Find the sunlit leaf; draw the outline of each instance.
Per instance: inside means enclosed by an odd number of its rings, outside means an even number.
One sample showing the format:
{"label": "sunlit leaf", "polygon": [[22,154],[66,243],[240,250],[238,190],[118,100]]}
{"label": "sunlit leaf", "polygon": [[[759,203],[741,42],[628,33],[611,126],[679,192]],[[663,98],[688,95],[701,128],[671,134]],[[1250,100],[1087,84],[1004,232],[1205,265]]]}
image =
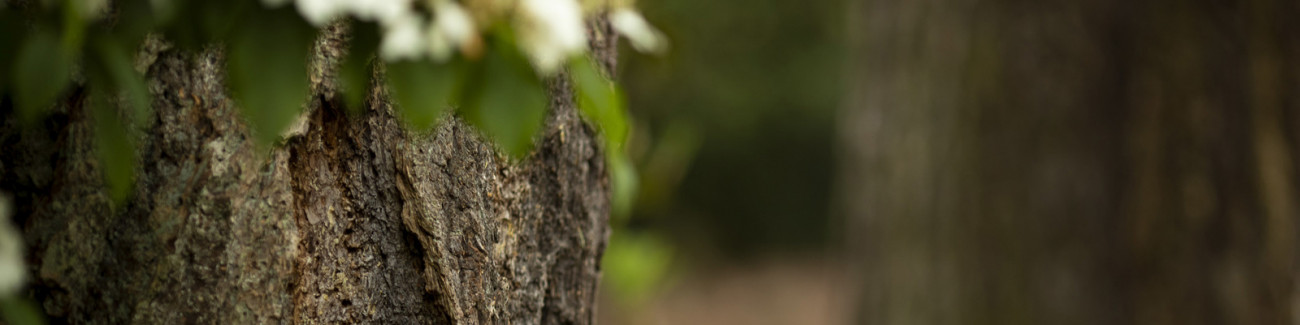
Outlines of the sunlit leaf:
{"label": "sunlit leaf", "polygon": [[351,37],[347,56],[341,64],[338,72],[342,95],[349,111],[353,113],[359,112],[363,107],[365,98],[369,92],[369,83],[371,74],[370,65],[371,59],[378,48],[379,40],[378,28],[374,23],[364,22],[353,20],[352,24]]}
{"label": "sunlit leaf", "polygon": [[599,73],[597,62],[588,57],[570,62],[570,74],[574,82],[578,107],[602,132],[606,143],[606,155],[611,177],[613,216],[622,217],[630,213],[635,201],[639,182],[635,168],[629,161],[624,150],[628,132],[628,119],[621,93],[616,84]]}
{"label": "sunlit leaf", "polygon": [[121,202],[125,200],[129,194],[133,184],[133,169],[135,165],[134,144],[124,124],[119,118],[110,95],[103,92],[92,90],[92,95],[89,101],[89,108],[93,116],[95,124],[95,139],[97,143],[97,153],[106,185],[112,198],[116,201]]}
{"label": "sunlit leaf", "polygon": [[260,144],[267,145],[277,140],[283,130],[296,118],[309,94],[309,86],[307,64],[315,30],[298,16],[289,6],[274,10],[257,10],[237,29],[229,47],[228,68],[229,83],[234,97],[253,129],[255,137]]}
{"label": "sunlit leaf", "polygon": [[575,84],[575,89],[577,93],[578,105],[581,111],[596,123],[603,132],[607,140],[609,150],[621,150],[628,133],[628,124],[622,96],[614,82],[604,77],[598,72],[596,62],[587,56],[581,59],[572,61],[570,65],[570,72]]}
{"label": "sunlit leaf", "polygon": [[427,60],[411,61],[402,61],[392,62],[387,65],[386,76],[394,98],[397,102],[397,108],[406,122],[416,129],[424,130],[432,127],[443,113],[449,108],[452,101],[452,96],[457,86],[458,69],[453,64],[437,64]]}
{"label": "sunlit leaf", "polygon": [[3,313],[3,317],[6,323],[16,325],[37,325],[46,324],[44,314],[39,306],[26,298],[14,297],[0,299],[0,309]]}
{"label": "sunlit leaf", "polygon": [[507,152],[514,157],[522,157],[531,149],[533,136],[542,125],[549,99],[540,81],[526,61],[513,47],[499,46],[488,51],[483,58],[478,81],[470,91],[461,114],[469,121],[482,130]]}
{"label": "sunlit leaf", "polygon": [[15,103],[20,116],[24,120],[31,121],[37,118],[52,105],[69,83],[72,60],[71,54],[64,49],[58,35],[46,29],[37,29],[27,37],[19,51],[14,63],[12,81]]}
{"label": "sunlit leaf", "polygon": [[631,163],[624,152],[618,151],[611,151],[606,153],[610,174],[610,180],[612,188],[612,194],[611,203],[613,210],[613,216],[620,218],[629,215],[634,205],[639,187],[639,179],[635,168]]}

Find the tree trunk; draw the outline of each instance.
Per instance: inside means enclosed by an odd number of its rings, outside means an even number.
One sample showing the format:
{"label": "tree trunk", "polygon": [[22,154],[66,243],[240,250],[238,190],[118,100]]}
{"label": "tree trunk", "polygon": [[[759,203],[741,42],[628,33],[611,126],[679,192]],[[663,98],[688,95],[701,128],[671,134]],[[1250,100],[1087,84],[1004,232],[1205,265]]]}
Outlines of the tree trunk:
{"label": "tree trunk", "polygon": [[[84,96],[75,93],[37,126],[17,124],[11,108],[5,108],[0,136],[0,184],[17,198],[16,222],[24,228],[33,295],[55,323],[202,323],[225,324],[274,323],[591,324],[593,319],[599,264],[608,233],[609,188],[603,150],[592,128],[579,117],[566,77],[546,81],[551,100],[548,117],[533,152],[520,162],[507,159],[493,144],[460,119],[450,115],[433,131],[413,132],[403,127],[381,82],[374,83],[363,113],[349,116],[340,105],[331,71],[343,54],[345,29],[335,25],[323,32],[311,58],[313,90],[300,130],[276,147],[259,151],[223,86],[223,51],[215,46],[196,53],[171,49],[152,38],[139,56],[153,96],[153,116],[137,139],[135,192],[125,203],[114,203],[103,188]],[[605,22],[590,23],[593,52],[610,69],[615,44]]]}
{"label": "tree trunk", "polygon": [[858,291],[859,321],[868,324],[1290,324],[1296,322],[1297,166],[1294,156],[1300,148],[1300,71],[1299,4],[1293,1],[1074,1],[862,0],[854,2],[852,88],[841,117],[841,207],[847,213],[848,247],[865,279]]}

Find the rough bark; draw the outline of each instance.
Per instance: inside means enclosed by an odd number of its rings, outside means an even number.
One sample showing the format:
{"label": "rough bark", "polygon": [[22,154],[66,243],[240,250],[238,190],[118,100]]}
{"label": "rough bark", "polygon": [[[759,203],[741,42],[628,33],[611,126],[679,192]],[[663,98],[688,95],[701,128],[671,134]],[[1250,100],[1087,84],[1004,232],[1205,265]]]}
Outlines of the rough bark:
{"label": "rough bark", "polygon": [[1296,322],[1297,166],[1294,156],[1300,149],[1300,39],[1296,37],[1298,5],[1290,1],[1064,1],[864,0],[855,2],[853,84],[841,119],[842,207],[848,216],[848,247],[865,279],[858,291],[859,321],[871,324],[1288,324]]}
{"label": "rough bark", "polygon": [[[599,266],[608,232],[609,188],[600,140],[575,109],[571,87],[562,76],[546,81],[551,103],[545,125],[532,152],[524,160],[508,160],[484,136],[452,114],[433,131],[415,132],[403,127],[382,84],[374,82],[362,114],[348,115],[337,98],[331,69],[342,56],[347,33],[337,25],[322,33],[310,61],[313,94],[298,132],[273,148],[258,150],[224,87],[222,49],[216,45],[196,53],[172,49],[155,39],[140,53],[139,66],[146,74],[153,99],[153,116],[138,136],[135,192],[125,204],[112,202],[103,188],[83,95],[76,91],[38,125],[18,125],[9,106],[4,107],[0,143],[0,187],[17,197],[17,222],[24,228],[33,283],[30,291],[53,321],[75,323],[278,323],[591,324]],[[615,46],[605,22],[590,23],[593,52],[611,69]]]}

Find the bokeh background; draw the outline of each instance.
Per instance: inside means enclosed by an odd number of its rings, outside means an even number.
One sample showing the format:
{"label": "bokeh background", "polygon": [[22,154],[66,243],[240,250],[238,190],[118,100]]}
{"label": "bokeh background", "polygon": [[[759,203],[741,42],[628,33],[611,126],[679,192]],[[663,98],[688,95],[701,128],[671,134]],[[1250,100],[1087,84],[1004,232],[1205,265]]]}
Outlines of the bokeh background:
{"label": "bokeh background", "polygon": [[620,59],[619,76],[626,90],[635,124],[629,149],[641,175],[640,196],[633,213],[617,223],[606,261],[600,321],[606,324],[818,324],[843,323],[839,296],[844,276],[833,240],[832,199],[834,114],[842,98],[845,21],[844,3],[839,0],[811,1],[752,0],[743,2],[675,0],[656,0],[637,3],[649,21],[662,28],[670,41],[670,50],[664,55],[643,55],[624,47]]}
{"label": "bokeh background", "polygon": [[620,70],[637,123],[630,148],[643,178],[635,212],[618,220],[606,259],[601,321],[612,324],[1295,324],[1300,314],[1300,207],[1300,97],[1300,3],[1292,1],[950,0],[756,1],[736,2],[669,0],[640,3],[649,19],[665,29],[674,47],[663,57],[623,55]]}

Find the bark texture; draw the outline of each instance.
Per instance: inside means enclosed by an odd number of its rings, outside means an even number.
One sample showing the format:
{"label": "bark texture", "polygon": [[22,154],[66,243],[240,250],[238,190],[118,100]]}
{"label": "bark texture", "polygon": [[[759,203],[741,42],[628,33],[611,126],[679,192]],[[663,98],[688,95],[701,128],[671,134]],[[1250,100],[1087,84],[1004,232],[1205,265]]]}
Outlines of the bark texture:
{"label": "bark texture", "polygon": [[1073,1],[863,0],[854,2],[852,89],[841,118],[842,205],[849,222],[848,247],[865,279],[859,289],[860,322],[871,324],[1292,324],[1296,322],[1297,176],[1296,154],[1300,147],[1300,38],[1295,34],[1300,5],[1292,1]]}
{"label": "bark texture", "polygon": [[[28,248],[33,294],[54,321],[74,323],[281,323],[586,324],[592,322],[600,260],[608,234],[609,190],[601,143],[576,110],[570,85],[562,77],[546,81],[551,107],[533,152],[523,161],[507,160],[493,144],[457,117],[449,114],[434,131],[413,132],[403,127],[382,84],[374,82],[363,113],[349,116],[337,99],[332,68],[344,54],[345,27],[333,25],[322,33],[310,61],[313,92],[302,125],[279,146],[259,152],[223,85],[223,51],[217,46],[198,52],[179,51],[154,38],[140,54],[138,67],[147,74],[155,116],[139,128],[135,194],[124,204],[113,203],[103,188],[83,94],[75,93],[37,126],[20,126],[6,106],[0,137],[0,187],[14,195]],[[611,69],[615,44],[604,21],[589,23],[594,54]]]}

